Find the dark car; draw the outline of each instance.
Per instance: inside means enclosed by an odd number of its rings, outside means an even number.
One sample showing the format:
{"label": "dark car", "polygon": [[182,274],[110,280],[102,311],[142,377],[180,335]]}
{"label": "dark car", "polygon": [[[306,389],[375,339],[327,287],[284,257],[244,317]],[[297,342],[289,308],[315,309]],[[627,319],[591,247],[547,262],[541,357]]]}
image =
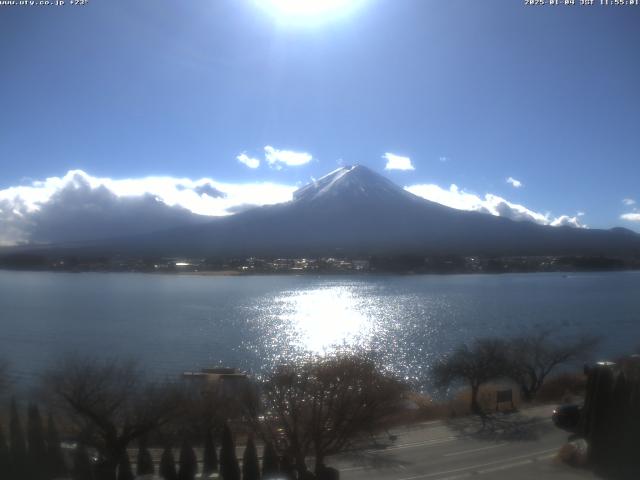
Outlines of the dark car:
{"label": "dark car", "polygon": [[552,415],[552,419],[555,425],[559,428],[573,433],[577,432],[579,426],[582,409],[582,405],[572,404],[568,404],[566,405],[562,405],[555,408]]}

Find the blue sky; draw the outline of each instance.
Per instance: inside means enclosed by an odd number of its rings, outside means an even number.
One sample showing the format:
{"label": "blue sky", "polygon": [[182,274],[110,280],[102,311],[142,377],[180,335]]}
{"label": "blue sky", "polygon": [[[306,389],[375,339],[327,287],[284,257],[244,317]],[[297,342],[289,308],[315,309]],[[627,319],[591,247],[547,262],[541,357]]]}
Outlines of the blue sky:
{"label": "blue sky", "polygon": [[[604,228],[621,225],[640,231],[640,218],[630,200],[640,200],[640,86],[640,7],[527,7],[520,1],[365,0],[348,14],[314,17],[314,21],[285,18],[251,0],[172,1],[90,0],[85,7],[0,7],[0,62],[1,68],[0,113],[0,199],[9,199],[9,189],[79,169],[94,178],[124,180],[155,176],[209,180],[229,185],[270,183],[293,187],[345,164],[364,164],[405,186],[438,186],[445,192],[462,191],[486,201],[486,193],[541,214],[578,216],[582,224]],[[312,160],[297,166],[266,162],[268,145],[277,156],[282,149],[309,154]],[[414,170],[385,170],[385,152],[409,158]],[[261,161],[260,168],[250,168],[236,159],[240,153]],[[521,183],[517,189],[509,176]]]}

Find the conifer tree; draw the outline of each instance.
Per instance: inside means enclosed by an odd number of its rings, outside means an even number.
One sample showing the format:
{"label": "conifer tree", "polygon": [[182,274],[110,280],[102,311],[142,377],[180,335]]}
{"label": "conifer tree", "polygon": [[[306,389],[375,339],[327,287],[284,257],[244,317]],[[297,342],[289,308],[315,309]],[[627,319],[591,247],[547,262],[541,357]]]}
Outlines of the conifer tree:
{"label": "conifer tree", "polygon": [[138,476],[147,475],[152,475],[155,473],[154,469],[153,460],[150,452],[147,446],[147,440],[144,436],[139,440],[139,445],[137,457],[137,462],[136,473]]}
{"label": "conifer tree", "polygon": [[295,472],[295,469],[288,455],[283,455],[280,460],[280,478],[287,480],[295,480],[297,476]]}
{"label": "conifer tree", "polygon": [[160,467],[159,472],[161,477],[165,480],[178,480],[178,474],[176,469],[175,460],[171,446],[166,446],[161,456]]}
{"label": "conifer tree", "polygon": [[118,467],[118,471],[117,480],[134,480],[135,478],[133,473],[131,464],[129,456],[127,452],[125,451],[120,460]]}
{"label": "conifer tree", "polygon": [[637,451],[637,434],[640,430],[640,372],[638,372],[630,397],[630,402],[631,406],[629,420],[627,427],[627,437],[629,441],[626,444],[627,457],[629,470],[637,472],[640,471],[640,456]]}
{"label": "conifer tree", "polygon": [[94,480],[91,462],[87,451],[84,445],[80,444],[77,448],[74,455],[72,479],[75,480]]}
{"label": "conifer tree", "polygon": [[28,408],[27,428],[29,469],[31,474],[31,478],[35,480],[45,480],[47,473],[46,465],[47,463],[47,451],[42,420],[38,407],[31,403]]}
{"label": "conifer tree", "polygon": [[231,431],[227,423],[225,423],[223,431],[222,442],[220,454],[220,472],[222,480],[240,480],[240,469],[236,455],[234,442]]}
{"label": "conifer tree", "polygon": [[260,471],[257,453],[254,441],[252,436],[250,436],[247,443],[243,456],[243,461],[242,476],[243,480],[260,480]]}
{"label": "conifer tree", "polygon": [[28,478],[28,473],[27,469],[28,463],[25,439],[20,420],[15,399],[12,398],[10,416],[10,443],[9,448],[10,452],[11,472],[12,476],[17,479],[21,479]]}
{"label": "conifer tree", "polygon": [[327,467],[322,465],[319,470],[316,474],[316,480],[339,480],[340,477],[339,470],[331,467]]}
{"label": "conifer tree", "polygon": [[218,457],[217,457],[215,441],[213,436],[211,430],[207,430],[205,437],[203,456],[203,473],[205,477],[210,475],[218,470]]}
{"label": "conifer tree", "polygon": [[68,472],[60,444],[60,440],[56,424],[51,413],[49,412],[47,424],[47,438],[46,442],[47,448],[47,467],[48,477],[52,479],[66,477]]}
{"label": "conifer tree", "polygon": [[267,442],[264,448],[262,463],[262,478],[265,480],[273,479],[278,477],[280,471],[279,464],[279,459],[277,454],[271,442]]}
{"label": "conifer tree", "polygon": [[598,367],[593,369],[589,376],[594,378],[590,383],[593,390],[591,394],[587,391],[587,398],[585,401],[585,407],[589,408],[589,422],[587,439],[588,441],[588,455],[589,461],[596,465],[601,466],[606,465],[609,455],[609,447],[608,443],[610,432],[610,428],[608,420],[610,409],[611,394],[613,389],[614,376],[610,368],[606,368]]}
{"label": "conifer tree", "polygon": [[195,452],[188,441],[184,439],[181,450],[179,461],[179,465],[178,480],[194,480],[197,472],[197,458]]}
{"label": "conifer tree", "polygon": [[9,477],[10,473],[10,457],[9,448],[7,444],[3,429],[0,423],[0,478],[5,478]]}
{"label": "conifer tree", "polygon": [[629,463],[626,458],[625,452],[626,442],[629,440],[626,435],[626,431],[629,424],[631,410],[631,406],[629,402],[631,396],[630,391],[630,387],[624,372],[622,372],[617,375],[611,395],[612,395],[609,417],[609,451],[611,456],[610,460],[615,468],[622,468]]}

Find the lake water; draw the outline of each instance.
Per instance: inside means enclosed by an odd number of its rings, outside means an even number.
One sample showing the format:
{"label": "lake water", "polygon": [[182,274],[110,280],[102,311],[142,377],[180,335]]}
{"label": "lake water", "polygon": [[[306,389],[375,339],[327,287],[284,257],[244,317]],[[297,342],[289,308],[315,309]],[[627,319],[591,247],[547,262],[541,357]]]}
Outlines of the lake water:
{"label": "lake water", "polygon": [[0,356],[9,361],[13,378],[30,384],[58,358],[69,352],[136,358],[153,373],[172,374],[213,365],[237,366],[255,372],[305,351],[324,352],[338,345],[365,346],[376,351],[384,364],[405,375],[418,378],[434,359],[462,342],[488,335],[510,336],[535,328],[553,329],[560,336],[572,336],[579,333],[595,333],[605,337],[598,354],[607,357],[640,346],[640,272],[569,274],[448,275],[258,276],[229,277],[96,273],[78,274],[0,271]]}

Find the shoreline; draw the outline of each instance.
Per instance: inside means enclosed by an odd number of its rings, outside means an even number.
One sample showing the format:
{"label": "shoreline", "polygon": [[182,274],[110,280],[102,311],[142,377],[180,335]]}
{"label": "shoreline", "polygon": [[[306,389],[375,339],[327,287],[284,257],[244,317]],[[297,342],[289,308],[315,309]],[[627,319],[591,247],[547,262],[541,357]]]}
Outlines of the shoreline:
{"label": "shoreline", "polygon": [[529,270],[525,271],[519,270],[495,271],[453,271],[449,272],[427,271],[396,271],[390,270],[368,271],[346,270],[324,271],[292,271],[288,270],[276,271],[262,271],[246,272],[235,270],[172,271],[125,270],[119,269],[80,269],[36,268],[20,268],[0,267],[0,272],[62,273],[72,273],[76,274],[87,273],[96,273],[129,274],[133,273],[153,275],[180,276],[224,277],[275,276],[363,276],[389,275],[406,276],[412,276],[429,275],[434,276],[481,275],[538,274],[561,274],[567,276],[575,274],[600,273],[640,273],[640,268],[601,269],[551,270]]}

